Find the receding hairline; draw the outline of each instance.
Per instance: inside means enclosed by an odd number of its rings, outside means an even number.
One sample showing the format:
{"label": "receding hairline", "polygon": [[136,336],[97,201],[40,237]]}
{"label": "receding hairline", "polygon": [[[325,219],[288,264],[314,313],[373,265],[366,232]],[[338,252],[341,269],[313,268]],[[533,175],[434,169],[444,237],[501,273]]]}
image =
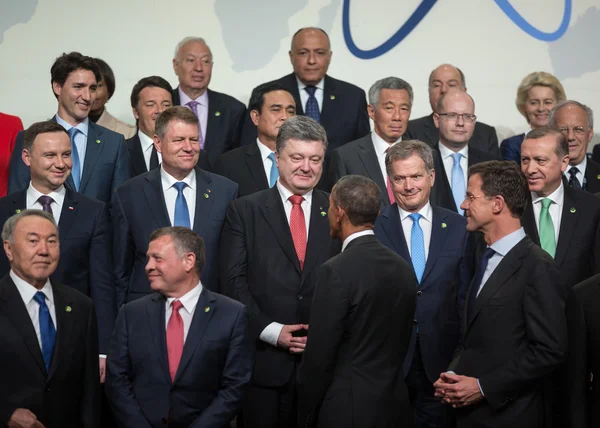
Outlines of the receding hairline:
{"label": "receding hairline", "polygon": [[451,64],[447,63],[440,65],[433,70],[431,72],[429,76],[428,83],[428,85],[431,85],[435,73],[442,68],[446,67],[451,68],[455,71],[458,76],[458,80],[463,88],[465,88],[465,83],[461,72],[459,68]]}
{"label": "receding hairline", "polygon": [[186,37],[177,44],[175,49],[174,60],[178,60],[181,50],[186,46],[192,43],[198,43],[202,44],[207,47],[211,60],[213,57],[212,50],[204,38],[200,37]]}
{"label": "receding hairline", "polygon": [[328,48],[329,52],[331,52],[331,42],[328,34],[322,28],[316,27],[303,27],[296,31],[292,37],[290,47],[291,50],[293,50],[294,42],[295,41],[297,36],[301,33],[305,31],[312,31],[318,33],[316,34],[320,33],[324,35],[326,40],[327,40]]}

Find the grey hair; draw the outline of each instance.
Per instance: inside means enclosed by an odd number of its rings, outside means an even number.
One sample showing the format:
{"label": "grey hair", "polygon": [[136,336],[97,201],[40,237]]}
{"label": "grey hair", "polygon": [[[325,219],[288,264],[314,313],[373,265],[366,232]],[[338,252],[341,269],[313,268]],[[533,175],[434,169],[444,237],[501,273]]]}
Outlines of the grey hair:
{"label": "grey hair", "polygon": [[41,210],[35,209],[26,209],[12,216],[6,220],[2,228],[2,237],[3,241],[8,241],[12,244],[14,242],[13,237],[14,231],[18,222],[22,219],[26,217],[37,216],[50,221],[57,231],[58,236],[58,227],[52,214],[46,212]]}
{"label": "grey hair", "polygon": [[550,113],[548,123],[553,127],[555,127],[555,115],[560,109],[569,105],[573,105],[578,107],[585,111],[588,118],[588,127],[592,129],[593,127],[593,112],[591,108],[577,101],[573,100],[567,100],[558,104],[554,107]]}
{"label": "grey hair", "polygon": [[149,243],[163,236],[170,236],[172,240],[177,253],[179,257],[184,257],[185,254],[193,252],[196,257],[195,266],[195,270],[200,278],[204,268],[205,262],[205,248],[203,239],[195,232],[189,228],[178,226],[166,227],[154,230],[150,236]]}
{"label": "grey hair", "polygon": [[405,140],[392,145],[387,154],[385,159],[386,171],[388,176],[392,176],[393,170],[393,162],[397,160],[404,160],[416,154],[418,156],[422,159],[425,165],[426,172],[429,174],[434,169],[433,150],[428,144],[418,140]]}
{"label": "grey hair", "polygon": [[401,78],[393,77],[388,77],[379,80],[374,83],[369,90],[368,96],[369,98],[369,104],[375,107],[379,104],[380,93],[382,89],[401,90],[406,90],[409,96],[410,106],[412,107],[414,97],[413,92],[412,86],[407,82]]}
{"label": "grey hair", "polygon": [[279,154],[285,148],[289,140],[294,139],[302,141],[318,141],[322,142],[325,151],[327,148],[327,137],[325,129],[317,122],[313,119],[306,116],[301,116],[299,115],[288,118],[280,127],[276,140],[276,150]]}
{"label": "grey hair", "polygon": [[211,58],[212,60],[212,52],[210,48],[204,39],[200,37],[199,37],[190,36],[183,39],[176,45],[174,55],[174,59],[178,60],[177,59],[178,55],[181,49],[187,44],[191,42],[197,42],[202,43],[206,45],[210,53]]}

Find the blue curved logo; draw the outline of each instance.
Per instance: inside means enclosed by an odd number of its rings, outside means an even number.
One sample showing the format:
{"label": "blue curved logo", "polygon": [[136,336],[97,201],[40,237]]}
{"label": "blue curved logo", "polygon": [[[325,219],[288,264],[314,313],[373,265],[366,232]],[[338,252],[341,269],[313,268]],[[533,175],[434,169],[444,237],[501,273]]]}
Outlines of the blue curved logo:
{"label": "blue curved logo", "polygon": [[[378,47],[368,50],[364,50],[358,47],[353,39],[350,24],[350,0],[344,0],[342,21],[344,38],[348,48],[352,54],[361,59],[371,59],[376,58],[388,52],[396,46],[414,30],[438,0],[422,0],[422,2],[396,33]],[[556,31],[548,33],[540,30],[532,25],[518,13],[508,0],[494,0],[503,12],[523,31],[533,37],[539,40],[549,42],[554,41],[562,37],[568,29],[571,17],[572,9],[572,0],[565,0],[562,21]]]}

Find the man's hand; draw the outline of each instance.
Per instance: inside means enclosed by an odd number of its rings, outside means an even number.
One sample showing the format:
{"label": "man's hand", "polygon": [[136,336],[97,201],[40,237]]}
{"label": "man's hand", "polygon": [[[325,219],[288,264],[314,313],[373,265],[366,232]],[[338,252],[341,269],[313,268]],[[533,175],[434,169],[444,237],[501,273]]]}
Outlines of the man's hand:
{"label": "man's hand", "polygon": [[45,428],[43,424],[37,420],[37,416],[27,409],[19,408],[13,412],[10,419],[7,424],[7,428]]}
{"label": "man's hand", "polygon": [[105,382],[106,368],[106,358],[102,357],[100,357],[99,360],[99,369],[100,379],[100,383],[104,383]]}
{"label": "man's hand", "polygon": [[435,392],[435,396],[443,399],[441,400],[455,408],[468,406],[477,403],[483,399],[477,379],[472,377],[458,375],[450,373],[442,373],[439,378],[434,384]]}
{"label": "man's hand", "polygon": [[282,348],[287,349],[293,354],[298,354],[303,352],[305,348],[306,344],[306,336],[300,337],[294,337],[293,332],[304,330],[308,330],[309,325],[299,324],[294,325],[284,325],[281,331],[277,342],[277,346]]}

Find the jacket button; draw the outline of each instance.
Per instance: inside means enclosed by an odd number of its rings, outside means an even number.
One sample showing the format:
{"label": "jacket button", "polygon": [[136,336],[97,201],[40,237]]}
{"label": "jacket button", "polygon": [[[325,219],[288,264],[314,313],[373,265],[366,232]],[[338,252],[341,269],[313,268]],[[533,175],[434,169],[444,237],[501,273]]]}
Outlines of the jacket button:
{"label": "jacket button", "polygon": [[297,296],[299,300],[302,300],[303,298],[303,296],[301,295],[299,295]]}
{"label": "jacket button", "polygon": [[416,319],[413,319],[413,324],[415,325],[419,324],[418,323]]}
{"label": "jacket button", "polygon": [[423,295],[421,294],[423,294],[421,290],[417,291],[417,296],[419,296],[419,297]]}

